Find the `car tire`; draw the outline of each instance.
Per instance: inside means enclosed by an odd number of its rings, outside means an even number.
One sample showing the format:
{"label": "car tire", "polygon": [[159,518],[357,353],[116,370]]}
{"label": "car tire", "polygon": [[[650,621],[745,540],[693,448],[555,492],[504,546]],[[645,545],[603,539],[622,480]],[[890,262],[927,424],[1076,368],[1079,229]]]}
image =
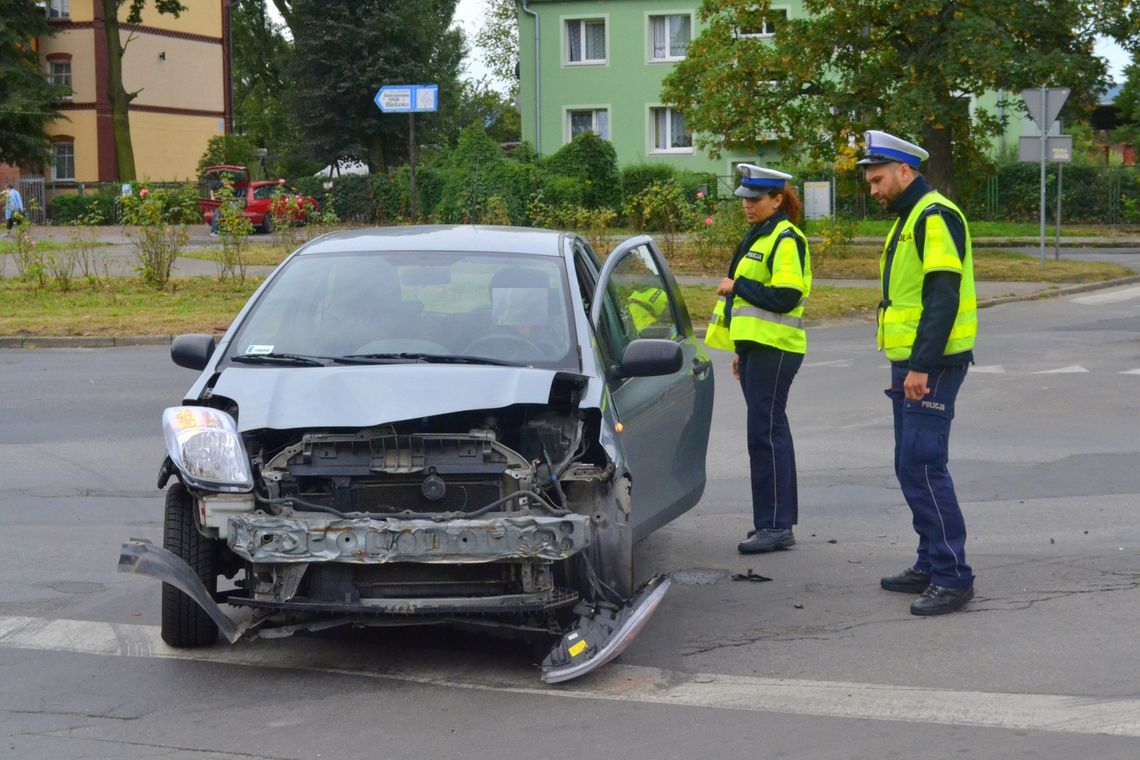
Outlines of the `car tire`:
{"label": "car tire", "polygon": [[261,228],[263,233],[270,234],[274,231],[274,223],[272,213],[266,212]]}
{"label": "car tire", "polygon": [[[176,482],[166,491],[163,547],[188,563],[212,596],[217,590],[217,548],[215,542],[205,537],[198,531],[195,520],[193,499],[182,482]],[[215,642],[218,634],[217,626],[203,609],[183,592],[165,582],[162,587],[161,637],[166,644],[178,648],[187,648],[207,646]]]}

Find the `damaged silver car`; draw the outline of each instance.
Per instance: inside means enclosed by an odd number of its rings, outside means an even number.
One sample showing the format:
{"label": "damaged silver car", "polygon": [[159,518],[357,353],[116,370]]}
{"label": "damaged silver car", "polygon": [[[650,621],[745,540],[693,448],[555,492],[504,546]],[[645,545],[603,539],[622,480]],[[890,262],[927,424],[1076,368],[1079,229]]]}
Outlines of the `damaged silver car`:
{"label": "damaged silver car", "polygon": [[174,362],[202,372],[181,403],[162,415],[167,454],[158,483],[166,489],[163,548],[135,538],[123,545],[119,569],[163,579],[161,637],[174,647],[197,647],[253,635],[268,637],[341,626],[455,624],[550,636],[554,647],[542,664],[542,679],[556,683],[588,672],[616,656],[646,622],[669,588],[664,576],[636,585],[632,544],[694,506],[702,496],[713,395],[713,372],[671,271],[649,236],[627,240],[602,261],[584,240],[568,232],[465,226],[392,228],[329,234],[298,249],[267,278],[216,345],[211,335],[182,335],[171,344]]}

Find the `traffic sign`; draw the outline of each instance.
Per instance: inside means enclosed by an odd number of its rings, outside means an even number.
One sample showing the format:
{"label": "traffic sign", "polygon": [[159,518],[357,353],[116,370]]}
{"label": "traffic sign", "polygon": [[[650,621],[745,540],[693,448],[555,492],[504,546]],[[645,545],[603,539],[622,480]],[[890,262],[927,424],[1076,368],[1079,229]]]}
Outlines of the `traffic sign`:
{"label": "traffic sign", "polygon": [[401,113],[434,112],[438,110],[438,85],[385,85],[380,88],[373,99],[376,104],[384,113]]}
{"label": "traffic sign", "polygon": [[[1053,163],[1068,163],[1072,161],[1072,135],[1054,135],[1047,137],[1046,150],[1046,160]],[[1028,162],[1038,162],[1041,158],[1041,137],[1035,136],[1021,136],[1019,140],[1019,161]]]}
{"label": "traffic sign", "polygon": [[1030,116],[1042,131],[1047,131],[1057,116],[1070,94],[1070,88],[1045,88],[1024,89],[1021,94]]}

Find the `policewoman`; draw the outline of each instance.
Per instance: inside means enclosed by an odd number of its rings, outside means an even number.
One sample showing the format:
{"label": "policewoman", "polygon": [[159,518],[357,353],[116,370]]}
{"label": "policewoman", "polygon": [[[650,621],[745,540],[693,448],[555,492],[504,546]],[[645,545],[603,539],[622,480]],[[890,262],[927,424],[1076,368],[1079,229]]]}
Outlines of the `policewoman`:
{"label": "policewoman", "polygon": [[878,347],[891,362],[891,381],[887,394],[893,405],[896,475],[912,514],[918,541],[916,562],[900,574],[880,579],[883,590],[920,595],[911,605],[913,615],[940,615],[959,609],[973,597],[974,576],[965,556],[966,528],[948,467],[948,442],[957,394],[972,361],[977,322],[971,240],[964,213],[951,201],[933,189],[919,171],[929,153],[917,145],[881,131],[865,132],[865,157],[860,161],[873,198],[897,217],[885,243],[880,263],[882,297],[878,315]]}
{"label": "policewoman", "polygon": [[751,554],[787,548],[794,544],[793,526],[799,521],[794,445],[786,413],[789,389],[806,353],[807,340],[803,324],[804,305],[811,290],[811,267],[807,239],[793,222],[798,221],[803,207],[786,173],[749,164],[739,164],[740,184],[734,194],[741,198],[743,213],[751,226],[735,253],[727,276],[716,289],[719,297],[705,340],[709,347],[736,351],[732,371],[741,384],[747,406],[747,443],[749,455],[754,529],[738,547],[740,553]]}

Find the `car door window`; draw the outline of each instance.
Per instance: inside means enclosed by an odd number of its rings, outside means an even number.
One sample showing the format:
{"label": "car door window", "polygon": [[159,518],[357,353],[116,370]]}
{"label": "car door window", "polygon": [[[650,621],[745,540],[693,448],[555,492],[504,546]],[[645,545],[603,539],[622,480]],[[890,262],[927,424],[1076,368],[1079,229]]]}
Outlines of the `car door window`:
{"label": "car door window", "polygon": [[676,340],[681,333],[666,283],[648,247],[641,245],[625,253],[614,269],[608,284],[600,328],[607,334],[608,342],[616,356],[621,356],[628,344],[637,338],[652,338]]}

